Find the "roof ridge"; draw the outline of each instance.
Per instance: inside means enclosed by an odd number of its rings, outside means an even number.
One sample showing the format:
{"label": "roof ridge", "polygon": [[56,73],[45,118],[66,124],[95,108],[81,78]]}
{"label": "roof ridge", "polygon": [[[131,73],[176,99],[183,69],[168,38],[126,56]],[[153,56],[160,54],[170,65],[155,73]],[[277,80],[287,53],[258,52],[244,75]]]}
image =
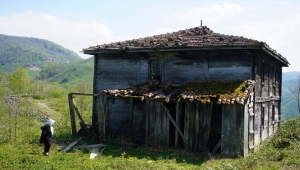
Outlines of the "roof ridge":
{"label": "roof ridge", "polygon": [[258,46],[264,48],[273,53],[283,60],[285,63],[289,64],[288,61],[268,45],[264,42],[241,36],[234,35],[230,35],[215,33],[207,26],[199,26],[195,27],[170,33],[163,34],[150,36],[145,37],[136,39],[114,42],[107,44],[98,45],[83,49],[85,54],[90,54],[90,52],[99,51],[110,51],[129,50],[152,49],[164,49],[173,48],[196,47],[209,47],[214,46],[229,47],[233,47]]}

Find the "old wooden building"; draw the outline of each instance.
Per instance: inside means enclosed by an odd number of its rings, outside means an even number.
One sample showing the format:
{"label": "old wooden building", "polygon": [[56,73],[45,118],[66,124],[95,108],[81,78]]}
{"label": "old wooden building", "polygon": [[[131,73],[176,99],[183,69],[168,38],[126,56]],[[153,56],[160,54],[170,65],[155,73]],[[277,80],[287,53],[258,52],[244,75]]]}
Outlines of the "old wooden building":
{"label": "old wooden building", "polygon": [[160,35],[94,46],[82,50],[86,54],[94,55],[93,124],[97,129],[101,140],[111,139],[117,137],[123,137],[152,146],[184,148],[193,151],[207,151],[228,155],[246,155],[263,141],[274,133],[279,126],[280,114],[282,67],[289,66],[288,61],[265,43],[243,37],[226,35],[215,33],[207,27],[203,26]]}

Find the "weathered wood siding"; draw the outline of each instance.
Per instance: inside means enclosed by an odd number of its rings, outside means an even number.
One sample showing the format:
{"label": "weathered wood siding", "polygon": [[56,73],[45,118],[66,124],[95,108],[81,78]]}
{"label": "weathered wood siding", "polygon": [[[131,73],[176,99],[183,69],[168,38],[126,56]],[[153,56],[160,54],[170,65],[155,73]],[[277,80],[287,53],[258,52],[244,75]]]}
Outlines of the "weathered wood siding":
{"label": "weathered wood siding", "polygon": [[199,118],[199,133],[194,134],[197,136],[197,150],[195,151],[206,151],[207,147],[207,142],[209,138],[210,129],[211,117],[212,103],[208,103],[204,104],[200,103],[197,103],[197,108],[196,112],[198,112]]}
{"label": "weathered wood siding", "polygon": [[145,137],[146,127],[145,125],[146,121],[146,103],[145,101],[133,100],[133,111],[130,119],[131,121],[130,126],[131,124],[131,130],[130,132],[132,140],[135,141],[142,143],[146,142],[145,141]]}
{"label": "weathered wood siding", "polygon": [[[93,93],[97,94],[101,94],[103,89],[118,89],[127,88],[139,83],[144,82],[148,80],[148,58],[142,55],[128,54],[124,55],[116,54],[112,54],[108,55],[100,55],[95,58],[94,84]],[[128,100],[124,99],[109,99],[111,108],[109,110],[112,118],[110,123],[115,124],[111,129],[113,135],[117,130],[120,135],[124,128],[121,132],[117,126],[121,126],[124,121],[128,121],[129,109],[129,104]],[[97,124],[98,118],[98,99],[99,98],[95,97],[93,103],[93,125]]]}
{"label": "weathered wood siding", "polygon": [[236,53],[226,53],[222,54],[223,53],[219,54],[211,55],[209,57],[209,67],[208,65],[209,79],[212,80],[244,80],[251,79],[252,75],[251,70],[251,58],[249,55]]}
{"label": "weathered wood siding", "polygon": [[244,130],[243,126],[244,118],[244,106],[242,105],[223,105],[222,110],[222,128],[221,149],[221,153],[225,155],[231,155],[235,156],[239,154],[243,155],[244,147],[243,138],[244,134],[243,130]]}
{"label": "weathered wood siding", "polygon": [[243,122],[244,122],[242,131],[244,135],[243,144],[244,142],[244,156],[248,156],[250,150],[251,151],[254,147],[254,92],[251,92],[245,105],[244,110],[244,118]]}
{"label": "weathered wood siding", "polygon": [[211,111],[212,103],[208,103],[204,104],[200,102],[186,102],[184,106],[185,106],[184,110],[184,120],[180,120],[185,122],[184,123],[184,127],[183,132],[185,139],[185,140],[188,143],[184,146],[189,150],[194,151],[206,151],[207,149],[207,142],[209,138],[210,131],[211,115]]}
{"label": "weathered wood siding", "polygon": [[147,144],[153,146],[169,147],[169,120],[167,114],[165,113],[166,111],[163,107],[163,103],[158,101],[149,101],[149,108],[148,106],[149,111],[147,117],[148,118],[146,123],[147,127],[146,126],[147,132]]}
{"label": "weathered wood siding", "polygon": [[254,146],[259,145],[263,141],[274,133],[279,124],[280,106],[279,104],[281,100],[281,70],[281,66],[267,58],[262,54],[258,54],[256,58],[255,65],[255,77],[256,81],[255,90],[255,103],[254,107],[255,109],[254,116],[255,114],[254,123]]}
{"label": "weathered wood siding", "polygon": [[171,56],[165,57],[165,61],[164,72],[165,81],[170,81],[174,83],[178,83],[201,80],[204,80],[208,78],[208,63],[206,57],[198,54],[196,52],[194,53],[185,53],[178,55]]}
{"label": "weathered wood siding", "polygon": [[252,59],[249,54],[243,53],[233,53],[227,52],[210,54],[206,54],[200,51],[195,51],[191,52],[184,52],[165,57],[163,74],[164,72],[164,81],[171,81],[174,83],[179,83],[191,81],[206,80],[242,80],[251,79],[252,75]]}
{"label": "weathered wood siding", "polygon": [[109,129],[111,138],[112,137],[115,137],[121,135],[121,136],[130,134],[129,133],[130,119],[130,100],[126,99],[118,98],[115,99],[111,98],[109,100],[109,114],[110,120],[108,120],[110,125],[110,129]]}

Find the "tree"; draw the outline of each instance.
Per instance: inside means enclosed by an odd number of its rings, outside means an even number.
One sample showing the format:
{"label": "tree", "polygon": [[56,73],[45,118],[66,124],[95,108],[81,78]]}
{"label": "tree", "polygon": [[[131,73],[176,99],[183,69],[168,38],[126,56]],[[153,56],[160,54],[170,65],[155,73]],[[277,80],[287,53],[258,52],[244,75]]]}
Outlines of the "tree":
{"label": "tree", "polygon": [[22,94],[26,93],[28,88],[29,88],[30,82],[31,81],[29,76],[28,73],[25,68],[21,67],[17,68],[19,69],[16,69],[11,78],[10,82],[10,86],[11,88],[15,94]]}
{"label": "tree", "polygon": [[300,114],[300,75],[298,75],[298,76],[295,83],[289,87],[290,92],[293,94],[297,102],[298,110],[298,114]]}

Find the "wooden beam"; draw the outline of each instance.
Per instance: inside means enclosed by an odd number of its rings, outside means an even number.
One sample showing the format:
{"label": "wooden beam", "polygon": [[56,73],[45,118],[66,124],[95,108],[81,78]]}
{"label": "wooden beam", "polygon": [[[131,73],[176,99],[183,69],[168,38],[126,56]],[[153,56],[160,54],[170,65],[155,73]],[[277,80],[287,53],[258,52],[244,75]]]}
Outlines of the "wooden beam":
{"label": "wooden beam", "polygon": [[96,147],[103,147],[108,145],[102,144],[94,144],[92,145],[80,145],[75,147],[78,148],[84,148],[88,149]]}
{"label": "wooden beam", "polygon": [[74,100],[70,101],[73,102],[73,106],[78,117],[80,119],[81,123],[83,126],[85,133],[87,130],[87,126],[80,113],[77,106],[76,105]]}
{"label": "wooden beam", "polygon": [[[183,134],[180,129],[177,125],[175,121],[172,117],[169,112],[166,112],[167,115],[169,119],[173,124],[178,132],[181,136],[185,144],[187,144],[187,142]],[[166,108],[164,107],[164,109],[168,109]]]}
{"label": "wooden beam", "polygon": [[80,137],[75,140],[61,151],[66,152],[68,151],[82,139],[82,137]]}
{"label": "wooden beam", "polygon": [[72,131],[72,135],[75,136],[77,135],[76,126],[75,115],[74,111],[73,98],[72,94],[69,93],[68,96],[69,103],[70,115],[71,123]]}
{"label": "wooden beam", "polygon": [[212,152],[212,154],[215,154],[217,150],[218,150],[221,145],[221,138],[220,140],[214,148]]}
{"label": "wooden beam", "polygon": [[91,96],[99,96],[99,94],[95,94],[85,93],[80,93],[70,92],[69,95],[78,95]]}
{"label": "wooden beam", "polygon": [[[179,126],[181,125],[181,106],[180,102],[177,102],[176,105],[176,125]],[[179,137],[179,132],[177,131],[175,131],[175,147],[179,147],[179,139],[178,135]]]}
{"label": "wooden beam", "polygon": [[150,110],[149,105],[149,99],[146,99],[146,119],[145,128],[146,132],[145,135],[145,143],[148,144],[149,140],[149,111],[150,113],[149,108]]}

